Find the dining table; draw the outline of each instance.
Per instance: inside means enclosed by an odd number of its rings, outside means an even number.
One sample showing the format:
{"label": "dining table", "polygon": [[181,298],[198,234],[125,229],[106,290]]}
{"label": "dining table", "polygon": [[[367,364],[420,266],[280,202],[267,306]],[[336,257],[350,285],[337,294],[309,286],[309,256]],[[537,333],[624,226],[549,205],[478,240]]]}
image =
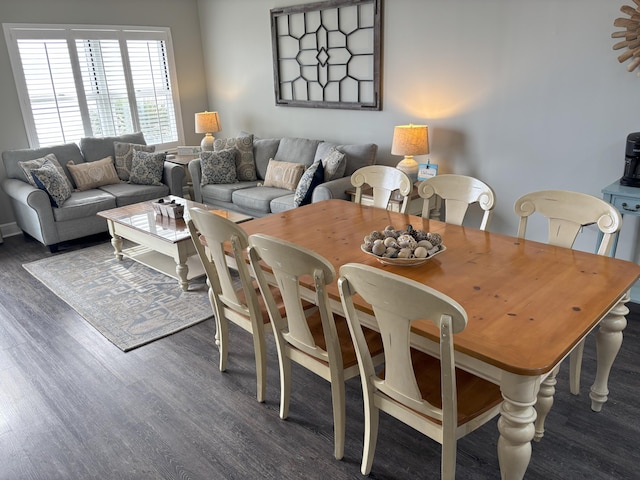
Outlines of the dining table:
{"label": "dining table", "polygon": [[[590,390],[591,410],[600,411],[608,398],[609,374],[620,347],[626,322],[628,291],[640,275],[640,266],[632,262],[464,226],[455,225],[337,199],[314,203],[249,221],[240,225],[248,234],[261,233],[277,237],[313,250],[330,261],[337,273],[342,265],[353,262],[371,265],[425,284],[451,297],[463,306],[468,316],[467,328],[454,336],[456,366],[498,384],[501,389],[503,400],[497,424],[499,435],[497,453],[502,479],[522,479],[530,462],[537,415],[546,416],[553,401],[556,368],[591,331],[596,328],[597,372]],[[408,225],[427,232],[440,234],[445,250],[415,266],[387,265],[360,249],[366,235],[390,226],[396,229],[407,229]],[[438,355],[438,332],[429,321],[416,321],[413,327],[412,346]],[[336,280],[327,289],[334,313],[343,314]],[[356,296],[356,306],[366,317],[374,315],[369,306]],[[584,433],[598,435],[595,431]]]}

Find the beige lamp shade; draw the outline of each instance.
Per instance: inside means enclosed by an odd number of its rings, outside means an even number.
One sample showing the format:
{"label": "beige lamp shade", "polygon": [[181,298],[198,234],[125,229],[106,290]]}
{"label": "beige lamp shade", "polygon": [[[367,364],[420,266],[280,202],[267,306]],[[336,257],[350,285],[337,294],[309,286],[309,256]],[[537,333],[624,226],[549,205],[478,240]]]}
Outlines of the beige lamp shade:
{"label": "beige lamp shade", "polygon": [[201,147],[203,151],[212,151],[213,149],[214,138],[212,134],[214,132],[219,132],[221,128],[220,120],[218,112],[210,112],[206,111],[195,114],[195,129],[196,133],[206,133],[201,143]]}
{"label": "beige lamp shade", "polygon": [[404,157],[396,167],[406,173],[413,179],[417,179],[418,168],[418,164],[413,157],[415,155],[425,155],[429,153],[428,128],[426,125],[418,125],[408,124],[410,125],[396,126],[394,132],[391,153],[393,155],[403,155]]}

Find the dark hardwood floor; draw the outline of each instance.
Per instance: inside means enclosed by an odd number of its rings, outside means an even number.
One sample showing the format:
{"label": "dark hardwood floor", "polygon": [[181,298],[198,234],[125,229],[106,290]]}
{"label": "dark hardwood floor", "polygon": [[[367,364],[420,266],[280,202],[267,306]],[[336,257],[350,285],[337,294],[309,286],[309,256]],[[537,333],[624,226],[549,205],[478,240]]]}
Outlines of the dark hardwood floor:
{"label": "dark hardwood floor", "polygon": [[[233,326],[229,367],[226,373],[218,372],[218,353],[213,341],[214,323],[210,320],[126,354],[117,349],[69,307],[25,271],[21,265],[52,254],[35,240],[15,235],[0,245],[0,479],[362,479],[359,469],[362,445],[363,415],[359,379],[347,382],[347,429],[345,457],[341,462],[333,458],[332,422],[329,385],[295,365],[290,417],[286,422],[278,418],[279,386],[275,348],[269,340],[267,401],[260,405],[255,399],[254,365],[249,335]],[[554,407],[547,420],[547,432],[541,443],[535,443],[526,479],[638,479],[640,432],[640,306],[632,303],[623,345],[610,378],[610,398],[601,413],[591,412],[588,391],[595,373],[595,340],[591,337],[587,340],[580,397],[569,395],[567,366],[560,371]],[[383,414],[371,479],[439,478],[440,446]],[[495,420],[458,442],[457,479],[495,479],[500,477],[496,451],[497,429]],[[88,241],[62,245],[59,253],[109,239],[101,235]]]}

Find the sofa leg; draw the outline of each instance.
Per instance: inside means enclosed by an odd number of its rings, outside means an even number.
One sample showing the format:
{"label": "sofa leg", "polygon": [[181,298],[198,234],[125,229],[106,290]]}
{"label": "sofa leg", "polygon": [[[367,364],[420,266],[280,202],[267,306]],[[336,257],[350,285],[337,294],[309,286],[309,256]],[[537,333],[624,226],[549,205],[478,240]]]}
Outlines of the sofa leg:
{"label": "sofa leg", "polygon": [[56,253],[58,252],[59,244],[51,244],[53,245],[49,245],[49,249],[51,253]]}

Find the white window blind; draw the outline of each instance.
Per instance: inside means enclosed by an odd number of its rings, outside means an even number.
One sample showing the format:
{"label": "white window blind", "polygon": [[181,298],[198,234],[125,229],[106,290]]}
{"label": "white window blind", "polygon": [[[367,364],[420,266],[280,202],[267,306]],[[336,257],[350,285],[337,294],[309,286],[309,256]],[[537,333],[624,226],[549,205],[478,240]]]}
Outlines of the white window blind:
{"label": "white window blind", "polygon": [[126,27],[38,26],[5,24],[4,27],[26,127],[32,147],[79,141],[84,136],[110,136],[142,131],[148,144],[154,144],[163,149],[175,147],[183,137],[180,118],[169,30],[164,28]]}

